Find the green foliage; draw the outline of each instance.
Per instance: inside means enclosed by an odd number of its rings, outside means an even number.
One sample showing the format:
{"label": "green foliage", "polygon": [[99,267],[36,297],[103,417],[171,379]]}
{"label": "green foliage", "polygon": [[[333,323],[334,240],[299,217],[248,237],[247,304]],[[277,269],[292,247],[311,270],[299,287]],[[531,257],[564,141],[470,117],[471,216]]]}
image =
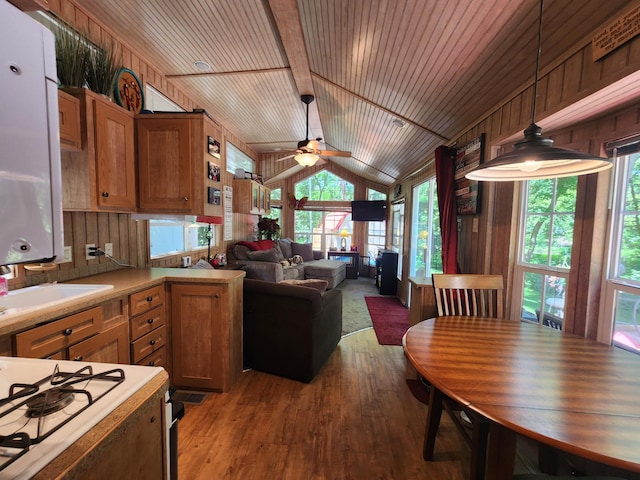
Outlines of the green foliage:
{"label": "green foliage", "polygon": [[84,87],[89,56],[90,54],[90,44],[84,35],[62,27],[57,29],[55,36],[56,62],[58,80],[61,87],[76,87],[80,88]]}
{"label": "green foliage", "polygon": [[92,91],[105,95],[110,95],[113,91],[117,75],[122,67],[121,63],[121,59],[117,52],[113,41],[107,46],[100,46],[90,52],[87,64],[86,77],[87,84]]}
{"label": "green foliage", "polygon": [[342,179],[329,171],[323,170],[303,180],[295,185],[295,198],[301,198],[305,196],[310,200],[317,201],[350,201],[354,199],[354,185]]}

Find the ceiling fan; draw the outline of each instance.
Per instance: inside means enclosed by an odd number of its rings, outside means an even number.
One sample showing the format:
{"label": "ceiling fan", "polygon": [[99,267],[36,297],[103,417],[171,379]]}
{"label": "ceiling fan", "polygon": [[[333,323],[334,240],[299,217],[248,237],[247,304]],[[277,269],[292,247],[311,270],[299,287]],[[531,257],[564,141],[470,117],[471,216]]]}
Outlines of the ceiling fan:
{"label": "ceiling fan", "polygon": [[280,161],[293,157],[300,165],[309,166],[325,163],[319,156],[328,156],[351,157],[351,152],[332,150],[324,150],[320,149],[320,139],[308,140],[309,132],[309,104],[314,101],[314,96],[309,94],[301,95],[301,100],[306,106],[306,138],[298,143],[296,151],[290,155],[275,160]]}

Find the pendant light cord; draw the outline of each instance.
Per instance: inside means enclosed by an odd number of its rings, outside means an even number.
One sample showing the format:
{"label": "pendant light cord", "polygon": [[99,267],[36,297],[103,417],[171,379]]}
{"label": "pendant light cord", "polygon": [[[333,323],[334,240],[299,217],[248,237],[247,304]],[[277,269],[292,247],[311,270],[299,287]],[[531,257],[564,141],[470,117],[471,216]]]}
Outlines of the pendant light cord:
{"label": "pendant light cord", "polygon": [[536,56],[536,64],[535,71],[534,84],[532,108],[532,124],[535,124],[536,117],[536,113],[537,95],[538,89],[539,71],[540,65],[541,43],[542,30],[543,12],[543,6],[544,0],[540,0],[540,7],[538,31],[538,42]]}

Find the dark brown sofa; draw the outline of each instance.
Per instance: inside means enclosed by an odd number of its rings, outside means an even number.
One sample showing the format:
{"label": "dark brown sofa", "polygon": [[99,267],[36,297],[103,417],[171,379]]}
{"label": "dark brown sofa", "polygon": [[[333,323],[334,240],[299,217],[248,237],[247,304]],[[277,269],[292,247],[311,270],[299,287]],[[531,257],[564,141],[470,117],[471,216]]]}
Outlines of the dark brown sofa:
{"label": "dark brown sofa", "polygon": [[243,321],[244,335],[244,366],[280,376],[308,383],[315,377],[327,360],[340,340],[342,327],[342,291],[334,289],[321,293],[314,288],[276,283],[250,279],[244,279]]}

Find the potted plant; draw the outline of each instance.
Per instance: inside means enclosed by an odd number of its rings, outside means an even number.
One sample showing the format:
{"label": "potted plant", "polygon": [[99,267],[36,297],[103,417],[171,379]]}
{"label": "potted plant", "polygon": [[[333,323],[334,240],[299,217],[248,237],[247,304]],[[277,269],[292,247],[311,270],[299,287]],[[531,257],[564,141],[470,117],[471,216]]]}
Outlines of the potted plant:
{"label": "potted plant", "polygon": [[85,36],[67,28],[61,27],[57,29],[55,37],[56,63],[58,80],[60,88],[71,87],[81,88],[85,86],[87,66],[90,50],[90,46]]}
{"label": "potted plant", "polygon": [[274,240],[278,239],[280,235],[280,227],[277,222],[277,219],[273,218],[263,217],[258,221],[258,234],[259,240],[263,239]]}
{"label": "potted plant", "polygon": [[116,50],[113,41],[108,45],[97,46],[95,49],[90,50],[88,57],[86,73],[86,83],[91,90],[99,94],[109,97],[113,90],[117,75],[122,66],[121,64],[120,57],[116,54]]}

